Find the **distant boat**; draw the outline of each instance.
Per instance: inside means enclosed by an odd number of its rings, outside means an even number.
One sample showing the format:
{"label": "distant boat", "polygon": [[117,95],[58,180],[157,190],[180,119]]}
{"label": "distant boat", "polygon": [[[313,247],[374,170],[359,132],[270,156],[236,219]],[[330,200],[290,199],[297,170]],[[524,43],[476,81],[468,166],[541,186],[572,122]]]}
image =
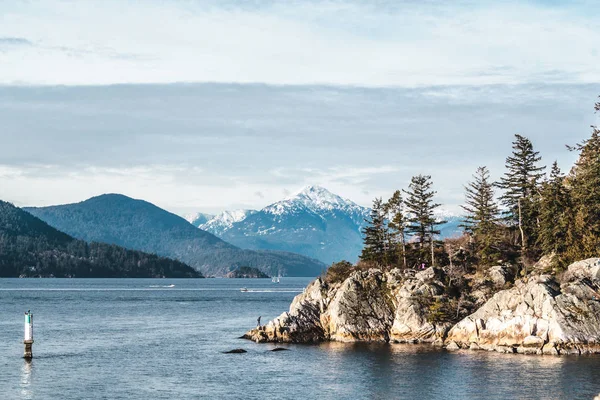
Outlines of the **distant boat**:
{"label": "distant boat", "polygon": [[278,277],[272,277],[272,283],[280,283],[280,276],[276,276]]}
{"label": "distant boat", "polygon": [[170,288],[172,288],[176,286],[173,284],[166,286]]}
{"label": "distant boat", "polygon": [[241,288],[240,291],[243,292],[248,292],[248,289],[244,287],[245,288]]}

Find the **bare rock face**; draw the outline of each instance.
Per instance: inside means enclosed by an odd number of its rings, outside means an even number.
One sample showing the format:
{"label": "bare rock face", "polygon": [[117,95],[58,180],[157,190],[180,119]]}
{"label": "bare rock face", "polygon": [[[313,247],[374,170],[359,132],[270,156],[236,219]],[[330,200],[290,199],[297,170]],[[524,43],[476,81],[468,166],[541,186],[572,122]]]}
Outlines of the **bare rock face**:
{"label": "bare rock face", "polygon": [[[395,342],[404,343],[433,343],[442,344],[444,336],[450,328],[450,324],[429,322],[427,305],[423,303],[423,298],[434,298],[442,295],[444,287],[441,281],[440,271],[429,267],[427,270],[417,273],[414,278],[407,279],[400,287],[392,286],[391,291],[395,312],[390,334],[390,339]],[[394,271],[389,274],[393,276]]]}
{"label": "bare rock face", "polygon": [[445,324],[438,325],[428,322],[426,316],[427,309],[421,305],[423,296],[434,296],[442,292],[443,286],[438,280],[440,272],[431,268],[406,279],[400,270],[395,270],[385,273],[376,269],[354,273],[343,282],[329,287],[320,278],[310,284],[305,291],[294,299],[289,312],[283,314],[263,327],[258,327],[246,333],[245,338],[260,342],[297,342],[301,343],[318,342],[328,340],[344,342],[365,341],[432,342],[441,342],[449,327]]}
{"label": "bare rock face", "polygon": [[529,354],[579,354],[600,352],[600,275],[600,259],[590,259],[573,264],[568,268],[561,286],[549,275],[542,275],[531,279],[527,282],[518,281],[513,288],[498,292],[477,311],[457,324],[450,330],[446,342],[447,348],[475,348],[505,352],[515,352]]}
{"label": "bare rock face", "polygon": [[505,288],[506,285],[514,280],[514,272],[508,266],[498,266],[486,267],[483,271],[472,276],[472,289],[470,295],[474,298],[475,306],[480,307],[491,298],[493,294]]}

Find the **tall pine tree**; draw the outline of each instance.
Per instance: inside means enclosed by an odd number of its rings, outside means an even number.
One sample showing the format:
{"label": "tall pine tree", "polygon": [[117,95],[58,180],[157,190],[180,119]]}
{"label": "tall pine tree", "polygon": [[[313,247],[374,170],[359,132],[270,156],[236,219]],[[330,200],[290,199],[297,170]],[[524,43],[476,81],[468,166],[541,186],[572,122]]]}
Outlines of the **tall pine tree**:
{"label": "tall pine tree", "polygon": [[[422,262],[427,259],[431,259],[431,264],[435,266],[434,247],[435,241],[434,236],[441,232],[436,228],[447,221],[437,221],[434,215],[434,210],[441,205],[433,202],[433,198],[437,192],[432,190],[433,183],[430,176],[422,175],[412,177],[408,190],[404,191],[407,196],[405,203],[409,216],[407,220],[407,232],[412,234],[416,237],[419,248],[419,255]],[[431,251],[431,256],[428,257],[427,243]]]}
{"label": "tall pine tree", "polygon": [[401,193],[401,191],[397,190],[384,206],[388,222],[388,235],[390,244],[389,249],[391,255],[389,259],[394,261],[397,265],[399,260],[403,260],[401,264],[405,269],[407,267],[406,248],[406,240],[405,233],[407,221],[404,211],[404,202]]}
{"label": "tall pine tree", "polygon": [[542,185],[540,196],[540,211],[539,218],[540,222],[538,239],[539,245],[544,254],[556,254],[560,263],[567,249],[567,234],[570,225],[571,203],[570,194],[565,184],[565,178],[561,173],[560,169],[556,161],[552,165],[550,176]]}
{"label": "tall pine tree", "polygon": [[376,198],[373,203],[369,219],[365,221],[368,225],[363,229],[364,241],[364,246],[360,257],[362,261],[367,261],[381,264],[385,263],[388,238],[384,206],[381,198]]}
{"label": "tall pine tree", "polygon": [[509,224],[520,231],[520,245],[523,256],[528,250],[532,251],[537,239],[539,206],[538,201],[538,190],[540,181],[544,175],[543,171],[546,167],[537,165],[541,159],[539,152],[534,151],[532,143],[528,138],[517,134],[513,143],[513,153],[506,160],[506,173],[496,185],[505,191],[500,197],[501,203],[506,207],[505,218]]}
{"label": "tall pine tree", "polygon": [[465,187],[465,205],[461,206],[465,212],[465,218],[462,225],[467,233],[473,234],[477,255],[481,262],[485,263],[493,261],[499,257],[498,251],[495,247],[495,232],[497,228],[499,209],[494,197],[494,189],[493,184],[490,180],[490,174],[488,168],[484,166],[478,168],[473,176],[473,181],[468,183]]}

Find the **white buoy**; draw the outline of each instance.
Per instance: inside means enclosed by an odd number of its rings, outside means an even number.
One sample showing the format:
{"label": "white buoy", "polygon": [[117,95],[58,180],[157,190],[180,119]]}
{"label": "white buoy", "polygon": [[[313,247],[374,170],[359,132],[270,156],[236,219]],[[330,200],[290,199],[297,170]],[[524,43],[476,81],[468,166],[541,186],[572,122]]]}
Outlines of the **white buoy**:
{"label": "white buoy", "polygon": [[25,313],[24,337],[24,343],[25,347],[24,356],[25,359],[32,359],[32,344],[34,343],[33,336],[33,314],[29,311]]}

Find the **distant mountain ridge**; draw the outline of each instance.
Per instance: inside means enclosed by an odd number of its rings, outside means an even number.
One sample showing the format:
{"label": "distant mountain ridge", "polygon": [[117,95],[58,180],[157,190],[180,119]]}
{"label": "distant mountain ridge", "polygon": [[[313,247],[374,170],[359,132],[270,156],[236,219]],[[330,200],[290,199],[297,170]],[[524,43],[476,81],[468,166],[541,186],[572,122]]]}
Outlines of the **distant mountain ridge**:
{"label": "distant mountain ridge", "polygon": [[112,278],[116,277],[157,278],[165,277],[174,278],[191,278],[202,277],[199,273],[189,266],[181,262],[133,250],[127,250],[117,245],[93,242],[88,244],[59,231],[27,212],[9,203],[0,201],[0,276],[5,277],[99,277]]}
{"label": "distant mountain ridge", "polygon": [[[261,210],[239,210],[235,212],[224,212],[205,223],[196,226],[242,248],[281,250],[293,252],[318,259],[328,264],[345,259],[352,262],[357,261],[363,246],[362,230],[366,224],[365,220],[369,218],[370,208],[359,205],[352,201],[337,195],[320,186],[308,186],[293,195],[267,206]],[[435,215],[448,222],[441,226],[441,238],[461,235],[460,223],[461,218],[446,210],[440,209]]]}
{"label": "distant mountain ridge", "polygon": [[321,262],[299,255],[285,252],[244,250],[222,240],[212,234],[196,228],[182,218],[143,200],[136,200],[120,194],[105,194],[79,203],[39,208],[26,208],[26,210],[54,227],[82,240],[112,243],[128,248],[146,251],[174,258],[187,263],[206,275],[223,276],[231,270],[240,266],[256,267],[270,275],[279,273],[290,276],[318,276],[325,267]]}

